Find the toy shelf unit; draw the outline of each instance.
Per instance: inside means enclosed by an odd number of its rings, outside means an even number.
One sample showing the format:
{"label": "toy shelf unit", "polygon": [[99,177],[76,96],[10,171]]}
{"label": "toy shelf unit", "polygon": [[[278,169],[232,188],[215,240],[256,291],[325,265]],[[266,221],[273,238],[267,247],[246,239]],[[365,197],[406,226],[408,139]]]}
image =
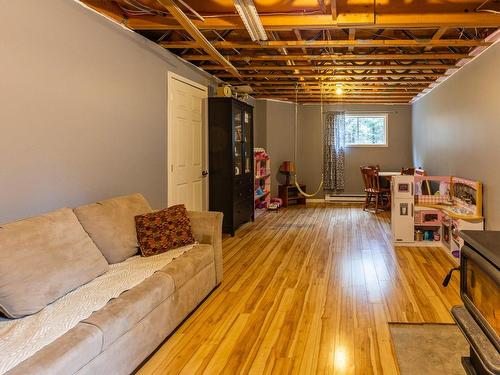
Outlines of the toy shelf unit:
{"label": "toy shelf unit", "polygon": [[255,217],[258,216],[268,209],[271,199],[271,162],[269,156],[263,148],[254,148],[254,170],[255,174],[254,179],[254,195]]}
{"label": "toy shelf unit", "polygon": [[392,210],[391,215],[391,222],[394,246],[423,246],[442,247],[457,263],[460,256],[460,251],[464,243],[458,232],[465,230],[484,230],[484,218],[482,214],[482,186],[480,182],[449,176],[393,176],[391,183]]}

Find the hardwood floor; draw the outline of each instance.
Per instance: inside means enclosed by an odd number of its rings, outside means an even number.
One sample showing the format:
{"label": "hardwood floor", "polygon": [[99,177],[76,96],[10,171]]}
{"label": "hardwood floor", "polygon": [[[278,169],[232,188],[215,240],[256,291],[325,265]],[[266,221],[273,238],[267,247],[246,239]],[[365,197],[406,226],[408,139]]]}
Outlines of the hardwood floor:
{"label": "hardwood floor", "polygon": [[391,245],[389,215],[363,212],[359,205],[310,204],[306,207],[291,207],[277,212],[268,212],[238,231],[235,237],[226,237],[223,244],[224,260],[224,282],[170,338],[142,368],[139,374],[248,374],[397,374],[398,370],[387,322],[453,322],[448,310],[455,304],[460,304],[457,275],[445,290],[440,283],[453,263],[440,248],[395,248]]}

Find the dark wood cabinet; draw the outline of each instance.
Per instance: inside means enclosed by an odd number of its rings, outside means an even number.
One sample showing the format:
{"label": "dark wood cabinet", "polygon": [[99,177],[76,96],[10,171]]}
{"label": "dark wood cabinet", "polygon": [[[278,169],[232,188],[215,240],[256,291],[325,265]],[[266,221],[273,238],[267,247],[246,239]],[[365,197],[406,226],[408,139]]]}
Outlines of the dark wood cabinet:
{"label": "dark wood cabinet", "polygon": [[223,223],[223,231],[234,236],[234,231],[244,223],[254,219],[253,160],[253,107],[247,104],[232,98],[209,98],[209,206],[210,210],[223,212],[224,216]]}

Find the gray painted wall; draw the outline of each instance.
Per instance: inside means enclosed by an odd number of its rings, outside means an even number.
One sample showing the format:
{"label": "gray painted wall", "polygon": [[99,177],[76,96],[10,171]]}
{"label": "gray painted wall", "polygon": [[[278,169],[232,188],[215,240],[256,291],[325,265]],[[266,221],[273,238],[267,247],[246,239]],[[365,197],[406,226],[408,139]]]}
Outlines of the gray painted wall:
{"label": "gray painted wall", "polygon": [[254,147],[258,147],[267,148],[267,136],[266,132],[267,116],[267,101],[263,100],[256,100],[254,104]]}
{"label": "gray painted wall", "polygon": [[[389,112],[389,147],[356,147],[348,148],[346,154],[346,169],[345,174],[346,184],[345,193],[354,194],[363,194],[363,185],[359,170],[359,166],[367,164],[379,164],[383,170],[394,170],[399,171],[401,167],[413,165],[412,156],[412,147],[411,106],[407,105],[392,106],[374,105],[332,105],[324,107],[324,111],[336,110],[353,111],[384,111]],[[273,180],[273,194],[277,194],[277,183],[284,180],[278,173],[280,163],[284,160],[294,160],[294,136],[295,104],[289,103],[263,100],[259,100],[255,110],[256,118],[265,117],[266,122],[264,127],[260,123],[256,129],[256,139],[264,138],[261,133],[265,132],[267,139],[265,146],[272,159],[272,168],[276,174]],[[300,105],[298,109],[298,134],[297,173],[300,182],[306,184],[308,192],[314,192],[320,183],[323,164],[321,128],[321,110],[319,105]],[[317,198],[324,197],[322,192]]]}
{"label": "gray painted wall", "polygon": [[498,93],[500,80],[500,43],[497,43],[417,102],[413,106],[413,131],[415,163],[423,166],[433,175],[454,175],[484,182],[484,212],[488,229],[500,231],[500,174],[497,168],[500,164],[500,102]]}
{"label": "gray painted wall", "polygon": [[272,172],[271,191],[273,196],[278,196],[278,183],[284,183],[284,176],[279,173],[279,168],[282,162],[286,160],[293,160],[294,156],[294,131],[295,107],[293,103],[269,100],[257,100],[254,110],[255,125],[254,128],[254,139],[256,147],[265,147],[271,158],[271,168]]}
{"label": "gray painted wall", "polygon": [[[363,194],[364,188],[359,168],[361,165],[379,164],[382,170],[391,171],[398,171],[405,166],[412,166],[412,148],[411,105],[328,105],[324,107],[324,111],[342,110],[348,112],[365,111],[384,112],[388,113],[388,147],[347,147],[345,155],[345,194]],[[299,112],[299,142],[298,175],[301,182],[306,184],[309,192],[314,192],[317,188],[321,178],[323,164],[320,112],[320,105],[301,105]]]}
{"label": "gray painted wall", "polygon": [[3,2],[0,14],[0,88],[0,158],[2,162],[0,169],[0,223],[49,211],[64,206],[74,206],[118,195],[139,192],[143,193],[154,207],[165,206],[167,197],[166,162],[166,93],[167,72],[172,71],[204,85],[212,84],[213,78],[181,60],[135,33],[128,31],[74,2],[66,0],[25,0]]}

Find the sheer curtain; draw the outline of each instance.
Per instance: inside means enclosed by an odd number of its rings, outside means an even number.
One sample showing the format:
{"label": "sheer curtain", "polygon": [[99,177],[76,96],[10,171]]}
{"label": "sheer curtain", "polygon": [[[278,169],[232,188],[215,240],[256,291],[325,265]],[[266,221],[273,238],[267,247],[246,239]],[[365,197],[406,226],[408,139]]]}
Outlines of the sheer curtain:
{"label": "sheer curtain", "polygon": [[336,111],[338,112],[328,112],[325,119],[324,134],[324,190],[335,193],[344,192],[345,152],[345,112]]}

